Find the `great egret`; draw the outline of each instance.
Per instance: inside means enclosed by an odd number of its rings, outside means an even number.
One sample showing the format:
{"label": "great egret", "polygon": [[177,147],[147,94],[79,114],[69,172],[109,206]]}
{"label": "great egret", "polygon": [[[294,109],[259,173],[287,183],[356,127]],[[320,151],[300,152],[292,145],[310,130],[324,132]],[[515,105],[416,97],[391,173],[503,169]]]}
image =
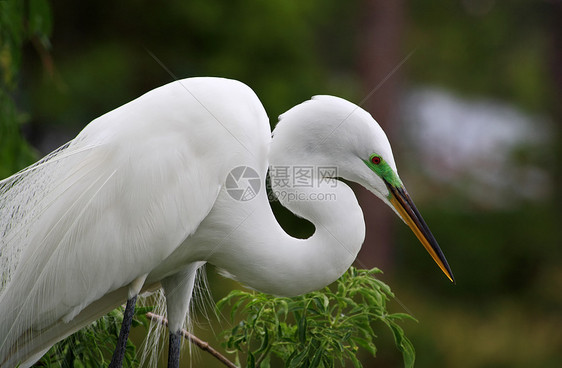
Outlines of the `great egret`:
{"label": "great egret", "polygon": [[[240,82],[218,78],[190,78],[167,84],[90,122],[76,138],[34,165],[0,182],[1,279],[3,288],[0,298],[0,365],[28,367],[55,343],[128,300],[126,313],[133,311],[137,294],[162,286],[165,291],[170,334],[170,365],[179,364],[178,334],[186,315],[196,271],[205,261],[223,269],[237,280],[260,291],[291,297],[318,289],[336,280],[352,264],[364,240],[365,228],[363,214],[351,189],[339,177],[360,183],[392,208],[409,226],[451,282],[453,275],[438,245],[399,179],[389,142],[381,128],[365,110],[343,99],[320,95],[283,113],[271,139],[267,115],[253,90]],[[295,239],[285,233],[273,215],[264,186],[268,164],[271,168],[271,186],[285,207],[316,225],[314,234],[309,239]],[[305,178],[304,184],[302,170],[310,170]]]}

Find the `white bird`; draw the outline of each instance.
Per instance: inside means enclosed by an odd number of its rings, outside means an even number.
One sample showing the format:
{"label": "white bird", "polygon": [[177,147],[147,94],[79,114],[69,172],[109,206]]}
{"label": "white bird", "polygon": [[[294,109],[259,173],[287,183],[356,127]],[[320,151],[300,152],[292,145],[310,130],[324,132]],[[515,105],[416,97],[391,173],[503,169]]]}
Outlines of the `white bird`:
{"label": "white bird", "polygon": [[[132,311],[138,293],[164,287],[171,339],[169,358],[171,367],[179,364],[179,331],[186,317],[197,268],[208,262],[222,269],[243,284],[263,292],[293,297],[326,286],[340,277],[354,261],[365,237],[363,214],[351,189],[339,177],[361,184],[390,206],[410,227],[449,279],[454,279],[439,246],[408,195],[398,175],[391,148],[384,131],[365,110],[338,97],[318,96],[283,113],[272,137],[266,112],[253,90],[240,82],[218,78],[190,78],[164,85],[90,122],[76,138],[34,165],[0,182],[0,284],[0,367],[30,366],[58,341],[81,328],[128,300],[126,314]],[[309,239],[297,239],[286,234],[273,215],[264,185],[269,166],[272,189],[284,206],[314,224],[315,232]]]}

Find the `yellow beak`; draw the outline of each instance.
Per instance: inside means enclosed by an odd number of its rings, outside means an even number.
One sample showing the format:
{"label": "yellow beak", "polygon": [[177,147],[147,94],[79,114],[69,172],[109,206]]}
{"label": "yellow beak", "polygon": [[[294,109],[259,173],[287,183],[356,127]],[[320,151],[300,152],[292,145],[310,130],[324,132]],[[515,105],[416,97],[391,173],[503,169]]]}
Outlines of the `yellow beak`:
{"label": "yellow beak", "polygon": [[391,194],[389,200],[406,224],[408,225],[436,263],[449,279],[454,284],[454,278],[446,259],[437,242],[404,187],[399,188],[387,183],[387,186]]}

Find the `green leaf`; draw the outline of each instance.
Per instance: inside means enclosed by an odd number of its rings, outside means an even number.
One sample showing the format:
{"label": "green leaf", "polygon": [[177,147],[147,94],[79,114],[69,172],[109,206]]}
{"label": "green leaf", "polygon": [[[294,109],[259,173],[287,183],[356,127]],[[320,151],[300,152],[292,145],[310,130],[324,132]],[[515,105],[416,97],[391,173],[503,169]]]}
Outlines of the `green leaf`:
{"label": "green leaf", "polygon": [[357,359],[355,355],[351,355],[349,356],[352,362],[354,367],[357,368],[361,368],[363,367],[361,362]]}
{"label": "green leaf", "polygon": [[268,348],[269,344],[269,334],[267,329],[265,329],[263,338],[262,343],[260,347],[255,353],[255,354],[259,354],[266,350]]}
{"label": "green leaf", "polygon": [[317,349],[312,358],[310,365],[311,368],[319,367],[322,360],[322,358],[324,354],[324,345],[323,345],[318,349]]}
{"label": "green leaf", "polygon": [[359,337],[353,337],[352,340],[364,349],[368,351],[373,357],[376,356],[377,349],[370,339],[369,340]]}
{"label": "green leaf", "polygon": [[299,340],[303,345],[306,341],[307,325],[307,321],[306,314],[303,314],[301,318],[299,319],[298,324],[298,336]]}
{"label": "green leaf", "polygon": [[234,321],[236,313],[241,305],[246,301],[245,299],[241,298],[241,299],[235,302],[231,309],[230,314],[231,321]]}
{"label": "green leaf", "polygon": [[396,319],[400,319],[411,320],[417,322],[417,319],[410,315],[406,313],[394,313],[389,316],[390,317]]}
{"label": "green leaf", "polygon": [[414,366],[415,358],[415,350],[411,342],[405,336],[402,328],[395,323],[390,321],[389,326],[393,333],[395,340],[397,346],[402,353],[405,367],[409,368]]}
{"label": "green leaf", "polygon": [[302,367],[307,358],[308,348],[307,348],[294,356],[290,363],[289,367],[294,368],[298,368]]}
{"label": "green leaf", "polygon": [[283,315],[284,318],[287,318],[287,315],[289,311],[289,306],[286,300],[282,298],[279,298],[278,302],[277,313],[279,315]]}
{"label": "green leaf", "polygon": [[322,358],[322,362],[325,368],[330,368],[334,367],[334,359],[331,355],[327,354],[323,354]]}
{"label": "green leaf", "polygon": [[251,351],[250,353],[249,351],[247,361],[247,367],[250,368],[255,368],[255,358]]}

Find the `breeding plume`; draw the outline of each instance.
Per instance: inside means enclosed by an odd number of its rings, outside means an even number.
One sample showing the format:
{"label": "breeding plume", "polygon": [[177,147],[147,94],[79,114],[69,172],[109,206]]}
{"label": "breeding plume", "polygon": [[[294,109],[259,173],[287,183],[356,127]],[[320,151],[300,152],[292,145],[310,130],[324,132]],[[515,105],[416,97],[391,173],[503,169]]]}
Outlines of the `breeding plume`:
{"label": "breeding plume", "polygon": [[[265,110],[252,90],[238,81],[216,78],[193,78],[177,81],[154,90],[90,122],[76,138],[32,166],[0,182],[0,264],[1,268],[0,321],[0,367],[31,366],[55,343],[127,301],[126,316],[132,314],[137,294],[162,287],[166,296],[170,335],[169,366],[179,365],[179,332],[187,313],[197,269],[207,262],[220,268],[245,285],[275,295],[294,296],[324,287],[342,275],[355,259],[366,234],[363,214],[352,191],[339,177],[359,183],[391,207],[412,230],[449,279],[454,279],[440,248],[410,198],[399,177],[388,139],[376,121],[362,108],[337,97],[317,96],[282,114],[272,136]],[[294,239],[278,225],[269,204],[265,184],[268,167],[273,191],[285,207],[314,224],[315,232],[309,239]],[[130,321],[125,317],[119,344],[125,343]],[[118,346],[111,365],[120,366],[121,352]]]}

